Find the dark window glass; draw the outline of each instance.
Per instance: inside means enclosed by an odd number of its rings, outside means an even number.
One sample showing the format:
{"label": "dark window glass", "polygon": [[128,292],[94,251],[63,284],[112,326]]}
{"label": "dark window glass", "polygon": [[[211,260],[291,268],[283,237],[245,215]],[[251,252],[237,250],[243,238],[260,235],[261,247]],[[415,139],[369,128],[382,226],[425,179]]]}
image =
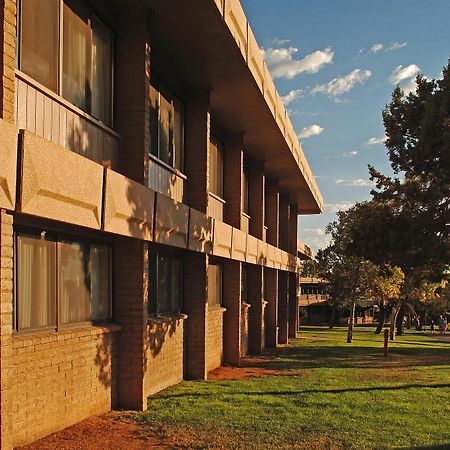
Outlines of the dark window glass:
{"label": "dark window glass", "polygon": [[182,260],[175,256],[165,254],[161,254],[157,252],[151,252],[149,259],[149,314],[161,314],[179,312],[182,305],[182,297],[183,293],[182,286],[183,281]]}
{"label": "dark window glass", "polygon": [[242,303],[246,302],[247,304],[248,300],[248,279],[247,268],[244,266],[242,266],[242,271],[241,290],[241,301]]}
{"label": "dark window glass", "polygon": [[249,214],[249,189],[248,174],[248,170],[244,167],[242,182],[242,191],[243,211],[244,213]]}
{"label": "dark window glass", "polygon": [[17,271],[16,275],[17,285],[16,313],[17,329],[22,330],[55,327],[56,323],[56,281],[55,277],[56,265],[56,243],[39,236],[27,236],[23,235],[17,237]]}
{"label": "dark window glass", "polygon": [[21,17],[20,54],[21,70],[28,75],[46,87],[58,93],[58,70],[59,48],[59,0],[22,0],[21,5]]}

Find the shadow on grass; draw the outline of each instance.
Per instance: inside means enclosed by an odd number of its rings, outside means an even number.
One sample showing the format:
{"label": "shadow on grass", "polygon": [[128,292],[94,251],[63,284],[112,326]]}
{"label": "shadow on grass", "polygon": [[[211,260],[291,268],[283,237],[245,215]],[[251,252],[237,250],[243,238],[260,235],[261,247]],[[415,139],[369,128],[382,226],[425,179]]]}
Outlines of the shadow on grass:
{"label": "shadow on grass", "polygon": [[[375,386],[359,388],[331,389],[322,389],[275,391],[253,391],[249,390],[244,392],[234,391],[228,394],[227,393],[221,394],[224,395],[264,396],[286,396],[291,397],[295,395],[322,394],[340,394],[358,392],[385,391],[400,391],[418,388],[437,389],[450,388],[450,384],[405,384],[407,385],[387,386]],[[192,393],[188,392],[189,393],[159,395],[158,399],[165,398],[167,399],[193,397],[193,398],[210,397],[217,397],[217,393],[200,393],[196,392]]]}
{"label": "shadow on grass", "polygon": [[388,358],[384,358],[381,343],[379,347],[367,346],[325,346],[321,345],[315,346],[304,346],[300,345],[265,351],[261,357],[247,357],[242,360],[242,367],[268,369],[281,371],[317,368],[386,368],[394,366],[399,367],[422,366],[433,366],[450,365],[450,356],[448,346],[422,348],[399,346],[397,341],[389,350]]}
{"label": "shadow on grass", "polygon": [[397,447],[393,450],[449,450],[450,448],[450,441],[449,443],[440,445],[423,446],[413,447]]}

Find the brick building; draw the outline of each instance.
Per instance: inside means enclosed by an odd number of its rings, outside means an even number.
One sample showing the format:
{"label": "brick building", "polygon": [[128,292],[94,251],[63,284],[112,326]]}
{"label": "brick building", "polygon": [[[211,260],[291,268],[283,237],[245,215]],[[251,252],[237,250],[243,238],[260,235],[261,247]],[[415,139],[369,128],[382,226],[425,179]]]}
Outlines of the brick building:
{"label": "brick building", "polygon": [[120,407],[145,410],[148,396],[184,379],[203,379],[223,362],[238,365],[242,355],[282,344],[295,335],[297,315],[297,216],[321,212],[322,200],[292,126],[238,0],[0,0],[0,319],[0,449],[22,445],[96,414]]}

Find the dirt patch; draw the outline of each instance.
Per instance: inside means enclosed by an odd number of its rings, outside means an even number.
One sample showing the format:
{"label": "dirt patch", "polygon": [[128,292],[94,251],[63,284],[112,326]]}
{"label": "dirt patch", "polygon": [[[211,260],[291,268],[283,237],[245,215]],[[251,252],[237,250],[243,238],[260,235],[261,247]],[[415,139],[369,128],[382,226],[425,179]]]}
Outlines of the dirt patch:
{"label": "dirt patch", "polygon": [[[208,379],[217,381],[224,380],[242,380],[266,376],[276,375],[280,372],[270,369],[266,369],[254,367],[242,367],[222,366],[208,373]],[[256,361],[252,360],[253,364]]]}
{"label": "dirt patch", "polygon": [[157,449],[161,450],[174,449],[175,447],[167,446],[158,435],[148,433],[143,426],[127,420],[123,420],[123,413],[113,412],[102,416],[91,418],[56,433],[52,434],[29,445],[17,448],[23,450],[99,450],[140,450]]}

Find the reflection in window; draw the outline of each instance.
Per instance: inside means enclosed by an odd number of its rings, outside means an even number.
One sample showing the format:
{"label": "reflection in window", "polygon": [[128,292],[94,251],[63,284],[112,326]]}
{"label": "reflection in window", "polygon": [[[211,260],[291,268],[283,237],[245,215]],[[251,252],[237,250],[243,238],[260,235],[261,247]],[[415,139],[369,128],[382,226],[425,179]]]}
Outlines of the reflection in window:
{"label": "reflection in window", "polygon": [[[111,249],[106,246],[58,239],[50,240],[43,235],[31,235],[19,234],[17,238],[16,289],[16,327],[18,331],[43,328],[56,328],[60,325],[74,324],[84,322],[108,320],[111,316],[110,300],[111,292],[110,286],[111,280]],[[59,311],[59,320],[57,321],[57,311]]]}
{"label": "reflection in window", "polygon": [[172,255],[164,254],[157,252],[150,252],[149,263],[149,313],[154,315],[158,314],[173,313],[180,312],[182,304],[183,289],[182,288],[183,279],[182,262],[181,258]]}
{"label": "reflection in window", "polygon": [[183,170],[184,120],[184,109],[183,104],[165,87],[155,80],[150,87],[150,98],[151,102],[150,111],[150,153],[158,158],[170,166],[181,171]]}

